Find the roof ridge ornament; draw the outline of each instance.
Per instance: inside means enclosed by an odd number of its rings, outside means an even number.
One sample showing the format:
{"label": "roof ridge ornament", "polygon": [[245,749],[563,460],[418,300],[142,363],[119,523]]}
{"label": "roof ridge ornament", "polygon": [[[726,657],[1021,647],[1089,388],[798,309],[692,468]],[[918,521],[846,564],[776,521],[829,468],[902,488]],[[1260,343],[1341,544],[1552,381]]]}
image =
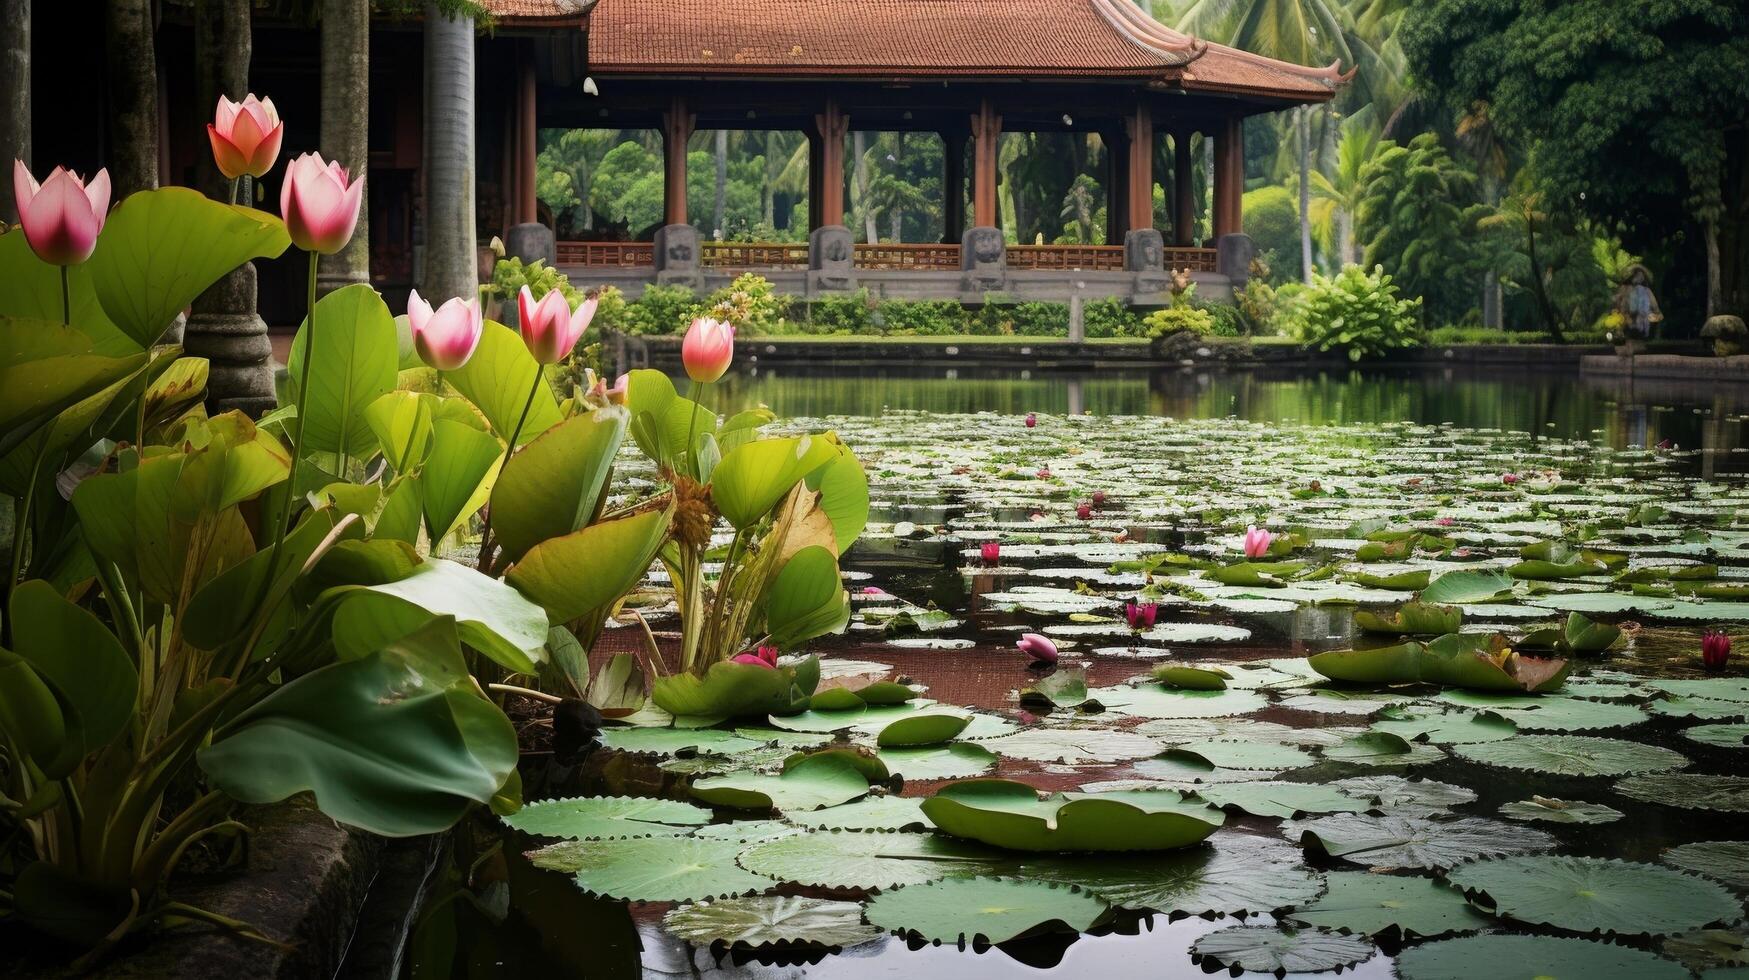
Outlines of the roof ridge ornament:
{"label": "roof ridge ornament", "polygon": [[1133,42],[1143,47],[1178,57],[1174,64],[1184,66],[1204,56],[1211,47],[1236,60],[1269,68],[1335,86],[1351,80],[1357,72],[1357,66],[1343,73],[1339,58],[1323,68],[1304,66],[1204,40],[1165,25],[1126,0],[1090,0],[1096,10]]}

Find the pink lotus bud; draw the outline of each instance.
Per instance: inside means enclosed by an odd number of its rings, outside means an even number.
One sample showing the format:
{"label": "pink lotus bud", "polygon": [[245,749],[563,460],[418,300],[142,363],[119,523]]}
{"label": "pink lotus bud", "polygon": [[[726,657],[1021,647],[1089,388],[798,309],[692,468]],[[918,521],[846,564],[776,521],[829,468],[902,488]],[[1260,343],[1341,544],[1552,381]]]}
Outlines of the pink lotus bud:
{"label": "pink lotus bud", "polygon": [[1144,630],[1152,628],[1155,624],[1158,610],[1157,604],[1152,602],[1139,603],[1134,601],[1128,601],[1125,607],[1125,614],[1127,623],[1132,630]]}
{"label": "pink lotus bud", "polygon": [[262,177],[273,167],[281,148],[283,125],[270,99],[260,100],[251,92],[240,104],[220,95],[213,122],[207,126],[216,165],[226,178],[234,180],[243,175]]}
{"label": "pink lotus bud", "polygon": [[757,648],[756,655],[762,660],[774,667],[778,664],[779,650],[775,645],[762,645]]}
{"label": "pink lotus bud", "polygon": [[1455,523],[1454,519],[1448,516],[1443,516],[1438,518],[1436,522],[1439,526],[1446,527],[1454,525]]}
{"label": "pink lotus bud", "polygon": [[355,230],[363,195],[364,179],[350,180],[347,170],[336,162],[327,163],[317,153],[306,153],[294,159],[288,166],[281,189],[281,213],[292,241],[301,250],[323,254],[335,254],[345,247]]}
{"label": "pink lotus bud", "polygon": [[981,557],[984,562],[993,564],[999,561],[1000,557],[1000,547],[999,542],[986,542],[981,545]]}
{"label": "pink lotus bud", "polygon": [[744,664],[756,666],[767,669],[775,669],[775,664],[767,661],[755,653],[743,653],[731,658],[731,662],[739,664]]}
{"label": "pink lotus bud", "polygon": [[1095,506],[1103,506],[1106,501],[1107,497],[1106,493],[1101,490],[1095,490],[1091,496],[1092,502]]}
{"label": "pink lotus bud", "polygon": [[1076,514],[1078,518],[1082,520],[1087,520],[1091,518],[1092,514],[1092,508],[1090,504],[1082,503],[1077,506]]}
{"label": "pink lotus bud", "polygon": [[597,308],[598,298],[586,298],[574,312],[560,289],[550,289],[537,304],[528,286],[524,285],[519,292],[519,316],[521,336],[532,355],[540,364],[554,364],[566,358],[583,335]]}
{"label": "pink lotus bud", "polygon": [[862,594],[872,596],[884,594],[884,590],[875,586],[866,586],[861,589]]}
{"label": "pink lotus bud", "polygon": [[1275,538],[1271,531],[1253,526],[1247,529],[1243,541],[1243,552],[1249,558],[1254,559],[1263,557],[1268,554]]}
{"label": "pink lotus bud", "polygon": [[721,378],[728,368],[733,358],[735,328],[727,322],[707,317],[693,319],[682,344],[682,360],[689,378],[698,383],[712,383]]}
{"label": "pink lotus bud", "polygon": [[1055,663],[1058,658],[1058,652],[1055,644],[1047,637],[1034,633],[1027,633],[1022,635],[1016,647],[1038,663]]}
{"label": "pink lotus bud", "polygon": [[1052,476],[1052,471],[1047,467],[1039,469],[1036,474],[1037,478],[1041,480],[1049,480]]}
{"label": "pink lotus bud", "polygon": [[1512,473],[1506,473],[1501,476],[1501,482],[1506,485],[1510,486],[1519,482],[1519,475]]}
{"label": "pink lotus bud", "polygon": [[105,222],[110,195],[110,180],[106,170],[100,170],[88,185],[70,171],[57,166],[40,186],[21,160],[15,160],[14,177],[15,201],[27,243],[40,260],[53,265],[68,266],[82,263],[90,257]]}
{"label": "pink lotus bud", "polygon": [[608,403],[622,406],[626,405],[629,393],[629,375],[621,374],[616,380],[614,385],[606,390],[606,396]]}
{"label": "pink lotus bud", "polygon": [[1667,451],[1676,448],[1671,439],[1666,438],[1659,441],[1656,446],[1657,449]]}
{"label": "pink lotus bud", "polygon": [[407,316],[417,354],[424,363],[438,371],[454,371],[464,366],[474,353],[483,333],[483,313],[478,299],[463,300],[458,297],[449,299],[435,313],[428,302],[418,295],[416,288],[409,293]]}
{"label": "pink lotus bud", "polygon": [[1715,630],[1707,630],[1703,635],[1701,642],[1702,663],[1708,671],[1723,671],[1728,665],[1733,642],[1729,635]]}
{"label": "pink lotus bud", "polygon": [[1025,417],[1024,423],[1027,428],[1034,428],[1037,424],[1037,419],[1034,413],[1029,412]]}

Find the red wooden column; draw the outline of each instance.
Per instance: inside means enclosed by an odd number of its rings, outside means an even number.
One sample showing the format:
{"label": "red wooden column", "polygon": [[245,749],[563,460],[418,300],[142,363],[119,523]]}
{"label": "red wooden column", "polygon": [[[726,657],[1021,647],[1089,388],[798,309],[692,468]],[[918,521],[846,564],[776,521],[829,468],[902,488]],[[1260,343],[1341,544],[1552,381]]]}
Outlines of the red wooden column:
{"label": "red wooden column", "polygon": [[1194,180],[1195,164],[1192,152],[1192,133],[1187,130],[1180,130],[1173,135],[1175,160],[1174,169],[1174,210],[1173,227],[1175,244],[1182,247],[1194,246],[1197,211]]}
{"label": "red wooden column", "polygon": [[518,175],[515,223],[530,223],[538,220],[537,183],[538,133],[536,121],[536,79],[534,62],[528,51],[524,51],[520,66],[517,106],[517,159]]}
{"label": "red wooden column", "polygon": [[998,145],[1001,132],[1001,116],[995,112],[989,100],[982,100],[978,111],[971,116],[970,125],[973,142],[973,227],[995,227],[999,221],[997,188],[998,170]]}
{"label": "red wooden column", "polygon": [[[844,140],[848,133],[849,117],[834,100],[828,99],[824,111],[815,115],[815,127],[819,137],[818,172],[810,187],[816,187],[819,199],[817,227],[842,226],[844,222]],[[811,163],[817,157],[811,156]]]}
{"label": "red wooden column", "polygon": [[1133,112],[1124,122],[1129,141],[1127,195],[1128,231],[1151,228],[1153,224],[1153,178],[1154,132],[1151,107],[1139,102]]}
{"label": "red wooden column", "polygon": [[696,115],[688,111],[684,98],[674,97],[668,110],[663,114],[665,167],[664,194],[665,225],[682,225],[687,223],[687,144],[696,124]]}
{"label": "red wooden column", "polygon": [[1240,117],[1234,116],[1223,121],[1215,144],[1214,235],[1217,240],[1223,235],[1240,233],[1242,229],[1243,157],[1243,123]]}

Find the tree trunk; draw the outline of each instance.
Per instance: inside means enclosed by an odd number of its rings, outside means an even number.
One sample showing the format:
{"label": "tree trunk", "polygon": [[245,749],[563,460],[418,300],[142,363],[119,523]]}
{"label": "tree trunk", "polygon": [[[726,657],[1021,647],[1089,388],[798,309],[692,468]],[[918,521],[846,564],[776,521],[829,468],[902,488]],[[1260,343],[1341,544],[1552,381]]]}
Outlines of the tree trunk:
{"label": "tree trunk", "polygon": [[715,133],[715,192],[713,214],[713,238],[720,240],[725,239],[728,142],[728,129],[718,129]]}
{"label": "tree trunk", "polygon": [[[902,242],[903,222],[903,210],[896,202],[892,206],[890,216],[891,240],[895,243]],[[895,181],[900,180],[903,170],[905,143],[905,135],[902,131],[895,134],[894,175]]]}
{"label": "tree trunk", "polygon": [[1309,218],[1310,200],[1309,174],[1310,170],[1310,120],[1307,108],[1302,106],[1298,111],[1299,167],[1299,224],[1302,258],[1302,280],[1309,285],[1312,281],[1313,261],[1310,222]]}
{"label": "tree trunk", "polygon": [[776,195],[775,184],[778,173],[778,156],[780,148],[778,133],[775,129],[766,132],[764,151],[766,178],[762,186],[762,213],[763,223],[766,228],[775,230],[775,207]]}
{"label": "tree trunk", "polygon": [[[1482,304],[1483,326],[1489,329],[1498,330],[1503,329],[1503,288],[1498,269],[1487,269],[1484,278]],[[1483,194],[1484,202],[1491,210],[1498,207],[1500,195],[1499,188],[1499,178],[1490,172],[1483,175]]]}
{"label": "tree trunk", "polygon": [[869,196],[869,178],[866,157],[865,133],[859,130],[853,132],[852,136],[855,159],[854,175],[857,192],[857,201],[856,206],[862,217],[865,227],[865,241],[872,244],[879,241],[877,215]]}
{"label": "tree trunk", "polygon": [[[321,0],[321,96],[320,147],[327,159],[339,162],[357,181],[365,178],[368,161],[370,0]],[[320,260],[317,291],[324,294],[348,284],[369,282],[370,235],[368,227],[370,186],[367,181],[355,234],[343,250]]]}
{"label": "tree trunk", "polygon": [[111,0],[105,7],[106,60],[110,74],[108,89],[108,144],[105,157],[112,184],[112,200],[119,201],[134,192],[159,186],[159,122],[158,85],[155,58],[155,33],[150,0]]}
{"label": "tree trunk", "polygon": [[1204,176],[1206,226],[1209,231],[1209,237],[1212,237],[1214,225],[1214,141],[1211,135],[1204,133],[1201,137],[1203,153],[1202,171]]}
{"label": "tree trunk", "polygon": [[1338,234],[1338,244],[1341,265],[1345,266],[1359,263],[1358,247],[1355,240],[1354,221],[1352,213],[1346,208],[1337,207],[1335,212]]}
{"label": "tree trunk", "polygon": [[[22,160],[28,167],[32,165],[31,148],[31,0],[0,0],[0,92],[5,104],[0,107],[0,163],[10,160]],[[18,215],[10,193],[0,193],[0,221],[16,222]]]}
{"label": "tree trunk", "polygon": [[421,292],[434,298],[474,297],[478,284],[475,200],[475,24],[471,16],[444,14],[434,0],[426,0],[424,7],[425,122],[424,185],[426,244]]}
{"label": "tree trunk", "polygon": [[1709,217],[1703,222],[1703,229],[1707,268],[1706,315],[1708,319],[1721,312],[1722,301],[1721,258],[1717,219]]}

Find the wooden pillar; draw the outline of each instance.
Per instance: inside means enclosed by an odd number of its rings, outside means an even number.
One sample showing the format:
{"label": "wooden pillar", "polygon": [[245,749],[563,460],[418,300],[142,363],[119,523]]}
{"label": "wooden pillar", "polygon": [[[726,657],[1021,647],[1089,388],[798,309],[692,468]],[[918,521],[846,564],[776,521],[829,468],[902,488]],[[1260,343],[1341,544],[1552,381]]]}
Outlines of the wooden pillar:
{"label": "wooden pillar", "polygon": [[664,191],[664,223],[668,225],[683,225],[688,223],[687,193],[687,143],[696,125],[696,115],[688,111],[684,98],[674,97],[668,110],[663,114],[665,170]]}
{"label": "wooden pillar", "polygon": [[1100,135],[1105,148],[1106,173],[1104,181],[1107,194],[1107,223],[1105,238],[1106,244],[1118,244],[1123,242],[1128,228],[1128,193],[1129,141],[1125,132],[1118,130],[1103,130]]}
{"label": "wooden pillar", "polygon": [[842,226],[844,222],[844,141],[848,132],[849,118],[834,100],[828,99],[823,111],[815,115],[815,128],[818,135],[817,180],[819,202],[815,227]]}
{"label": "wooden pillar", "polygon": [[1195,191],[1195,163],[1192,151],[1192,131],[1181,130],[1173,134],[1174,156],[1174,195],[1173,228],[1175,244],[1182,247],[1194,247],[1197,216],[1197,205]]}
{"label": "wooden pillar", "polygon": [[943,183],[944,205],[944,243],[960,243],[965,229],[965,156],[968,138],[966,132],[950,130],[941,134],[944,146],[944,178]]}
{"label": "wooden pillar", "polygon": [[1145,229],[1153,227],[1153,155],[1154,133],[1151,107],[1144,103],[1138,103],[1134,111],[1126,120],[1126,130],[1129,141],[1127,190],[1128,218],[1126,231]]}
{"label": "wooden pillar", "polygon": [[982,101],[978,111],[971,116],[970,124],[973,146],[973,227],[996,227],[999,221],[997,188],[998,170],[998,145],[1001,132],[1001,116],[995,112],[988,99]]}
{"label": "wooden pillar", "polygon": [[1215,224],[1214,235],[1217,240],[1223,235],[1240,233],[1242,229],[1243,157],[1243,123],[1241,118],[1234,116],[1223,121],[1215,144],[1214,206]]}
{"label": "wooden pillar", "polygon": [[531,52],[525,50],[521,61],[517,100],[518,120],[518,191],[515,223],[531,223],[538,220],[537,185],[538,132],[536,118],[536,80],[534,63]]}

